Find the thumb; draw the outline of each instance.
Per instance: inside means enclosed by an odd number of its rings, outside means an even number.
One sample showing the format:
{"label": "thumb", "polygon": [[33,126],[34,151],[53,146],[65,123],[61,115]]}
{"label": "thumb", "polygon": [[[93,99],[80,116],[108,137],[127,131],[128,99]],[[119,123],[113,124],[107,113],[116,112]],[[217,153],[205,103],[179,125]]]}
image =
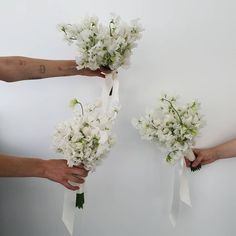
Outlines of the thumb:
{"label": "thumb", "polygon": [[191,163],[186,157],[184,157],[185,161],[187,167],[190,167]]}
{"label": "thumb", "polygon": [[194,167],[198,166],[201,162],[203,158],[204,157],[200,154],[200,150],[198,149],[194,149],[193,151],[196,157],[196,158],[192,164],[192,167]]}

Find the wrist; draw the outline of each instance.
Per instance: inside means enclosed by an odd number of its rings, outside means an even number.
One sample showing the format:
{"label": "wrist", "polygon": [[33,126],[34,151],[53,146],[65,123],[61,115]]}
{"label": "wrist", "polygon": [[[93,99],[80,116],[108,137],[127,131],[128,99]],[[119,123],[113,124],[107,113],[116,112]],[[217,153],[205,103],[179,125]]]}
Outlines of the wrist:
{"label": "wrist", "polygon": [[222,157],[218,149],[216,148],[218,147],[212,147],[214,148],[210,148],[210,152],[212,157],[212,159],[218,160],[222,158]]}
{"label": "wrist", "polygon": [[70,60],[67,66],[67,71],[72,74],[69,75],[80,75],[80,72],[77,68],[78,65],[77,64],[75,60]]}
{"label": "wrist", "polygon": [[48,169],[47,165],[48,167],[48,160],[44,160],[40,159],[39,161],[38,170],[38,177],[45,178],[47,178]]}

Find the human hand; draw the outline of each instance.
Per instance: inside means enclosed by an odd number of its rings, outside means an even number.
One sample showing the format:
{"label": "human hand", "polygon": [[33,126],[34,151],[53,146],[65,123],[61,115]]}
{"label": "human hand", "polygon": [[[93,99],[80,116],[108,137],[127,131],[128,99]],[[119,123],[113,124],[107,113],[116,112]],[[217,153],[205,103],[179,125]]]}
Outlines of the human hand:
{"label": "human hand", "polygon": [[92,70],[88,68],[86,68],[79,70],[79,74],[81,75],[88,76],[96,76],[104,78],[106,77],[106,74],[110,74],[112,71],[109,69],[102,67],[96,70]]}
{"label": "human hand", "polygon": [[213,148],[209,148],[205,149],[193,149],[194,154],[196,158],[192,163],[186,158],[185,159],[186,165],[187,167],[191,167],[192,166],[193,168],[199,166],[197,165],[202,165],[209,164],[217,160],[217,158],[216,156]]}
{"label": "human hand", "polygon": [[67,165],[67,161],[65,160],[46,160],[44,163],[44,177],[49,179],[50,180],[61,184],[67,188],[71,190],[78,190],[80,186],[74,186],[69,183],[69,181],[80,184],[84,183],[84,178],[88,175],[88,171],[84,169],[84,167],[83,166],[73,167],[68,167]]}

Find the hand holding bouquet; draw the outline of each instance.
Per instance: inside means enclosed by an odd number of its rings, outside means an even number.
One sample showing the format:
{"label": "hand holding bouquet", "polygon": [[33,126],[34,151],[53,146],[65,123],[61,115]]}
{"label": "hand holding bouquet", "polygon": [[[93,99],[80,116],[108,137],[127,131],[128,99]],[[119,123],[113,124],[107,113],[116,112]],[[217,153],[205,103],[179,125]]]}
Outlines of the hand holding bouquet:
{"label": "hand holding bouquet", "polygon": [[[62,154],[67,159],[67,163],[69,167],[82,165],[85,169],[90,171],[94,171],[97,165],[99,165],[106,156],[109,151],[114,143],[114,138],[113,138],[111,129],[117,114],[119,110],[119,107],[113,106],[112,110],[109,112],[104,113],[104,112],[101,106],[101,102],[97,101],[96,103],[87,105],[84,108],[82,105],[76,98],[71,101],[71,106],[80,105],[81,107],[81,112],[74,110],[74,116],[71,120],[65,121],[59,124],[54,134],[54,145],[57,152]],[[84,194],[82,191],[81,193],[77,193],[76,204],[77,208],[82,208],[84,201]]]}
{"label": "hand holding bouquet", "polygon": [[[134,127],[138,129],[142,138],[147,140],[151,140],[166,148],[169,151],[165,159],[169,163],[174,163],[179,160],[185,156],[192,162],[195,158],[191,148],[193,147],[194,143],[194,139],[199,133],[199,131],[202,125],[202,118],[199,113],[200,105],[196,100],[183,106],[177,105],[177,98],[165,95],[160,98],[160,107],[156,108],[152,112],[147,112],[145,116],[133,121]],[[191,167],[192,172],[193,171],[200,169],[201,165],[196,167]]]}

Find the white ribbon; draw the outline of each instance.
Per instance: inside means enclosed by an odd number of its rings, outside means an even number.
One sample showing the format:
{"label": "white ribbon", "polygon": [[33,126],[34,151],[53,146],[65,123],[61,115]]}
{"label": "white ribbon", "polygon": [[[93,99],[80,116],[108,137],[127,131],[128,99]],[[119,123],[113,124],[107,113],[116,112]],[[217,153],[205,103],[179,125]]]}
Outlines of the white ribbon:
{"label": "white ribbon", "polygon": [[[103,85],[101,97],[102,103],[102,108],[105,112],[109,112],[113,105],[118,105],[119,103],[119,82],[117,78],[117,73],[118,72],[114,71],[110,74],[106,75],[106,78]],[[70,184],[76,186],[80,185],[80,189],[76,192],[71,191],[69,190],[65,190],[64,197],[62,220],[70,234],[71,235],[73,235],[73,231],[75,218],[76,210],[78,210],[75,205],[76,199],[76,193],[84,193],[84,190],[85,184],[79,184],[70,182]],[[110,95],[111,90],[112,90],[112,94]]]}
{"label": "white ribbon", "polygon": [[70,234],[71,235],[73,234],[73,230],[75,215],[75,209],[76,193],[73,192],[68,190],[65,190],[64,197],[63,212],[62,216],[62,220],[64,223],[66,227]]}
{"label": "white ribbon", "polygon": [[[104,84],[102,90],[101,101],[102,99],[102,104],[104,111],[105,112],[109,112],[111,108],[112,110],[113,105],[118,105],[119,103],[119,82],[117,78],[117,71],[114,71],[110,74],[106,75],[105,83]],[[112,94],[110,94],[111,92],[112,90]]]}
{"label": "white ribbon", "polygon": [[[188,179],[186,175],[187,171],[186,163],[185,162],[184,158],[180,158],[182,159],[176,164],[175,171],[174,181],[173,194],[171,210],[170,215],[170,220],[173,226],[175,226],[179,215],[180,203],[181,201],[190,207],[192,206],[191,203],[190,193],[189,188]],[[190,161],[194,161],[195,157],[193,151],[190,149],[186,156],[186,158],[190,160]]]}
{"label": "white ribbon", "polygon": [[63,209],[62,220],[70,234],[71,236],[73,233],[74,222],[76,210],[77,209],[75,204],[76,200],[76,194],[79,193],[84,193],[85,191],[85,186],[84,184],[80,184],[69,181],[70,184],[74,186],[78,186],[81,188],[75,192],[71,191],[68,189],[65,190],[64,195],[64,200]]}

